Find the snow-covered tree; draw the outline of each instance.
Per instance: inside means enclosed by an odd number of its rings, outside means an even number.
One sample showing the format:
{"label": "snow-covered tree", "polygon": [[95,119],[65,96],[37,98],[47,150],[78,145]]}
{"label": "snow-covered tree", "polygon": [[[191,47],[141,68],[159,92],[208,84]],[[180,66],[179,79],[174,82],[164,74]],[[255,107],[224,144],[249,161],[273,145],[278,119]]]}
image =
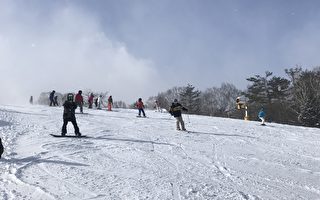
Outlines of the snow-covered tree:
{"label": "snow-covered tree", "polygon": [[303,125],[310,126],[319,126],[320,120],[320,71],[316,70],[317,71],[309,71],[307,70],[302,72],[300,76],[297,80],[294,86],[295,90],[294,91],[294,99],[299,115],[298,119]]}

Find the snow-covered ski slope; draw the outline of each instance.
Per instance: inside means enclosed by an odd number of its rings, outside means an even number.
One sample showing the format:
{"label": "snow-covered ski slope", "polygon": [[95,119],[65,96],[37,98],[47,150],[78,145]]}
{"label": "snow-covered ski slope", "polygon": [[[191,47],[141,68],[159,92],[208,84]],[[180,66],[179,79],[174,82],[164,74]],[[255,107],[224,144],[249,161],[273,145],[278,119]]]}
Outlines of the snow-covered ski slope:
{"label": "snow-covered ski slope", "polygon": [[[274,124],[262,126],[257,122],[191,115],[183,115],[187,127],[190,132],[180,132],[175,130],[175,120],[167,113],[162,113],[146,110],[147,118],[136,118],[137,110],[117,110],[113,112],[102,110],[85,110],[86,114],[78,114],[77,119],[81,132],[89,138],[54,138],[48,134],[59,134],[62,124],[62,107],[0,105],[0,136],[6,149],[0,162],[0,199],[66,199],[70,200],[91,199],[203,199],[320,199],[320,129]],[[73,134],[72,124],[68,123],[68,134]]]}

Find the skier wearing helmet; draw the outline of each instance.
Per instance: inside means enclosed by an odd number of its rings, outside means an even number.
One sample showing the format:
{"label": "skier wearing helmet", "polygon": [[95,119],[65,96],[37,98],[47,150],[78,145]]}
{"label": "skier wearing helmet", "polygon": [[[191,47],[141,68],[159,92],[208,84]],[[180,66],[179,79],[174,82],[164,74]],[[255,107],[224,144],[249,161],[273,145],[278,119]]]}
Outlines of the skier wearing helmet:
{"label": "skier wearing helmet", "polygon": [[70,92],[67,96],[67,100],[65,101],[63,105],[64,109],[63,118],[62,135],[63,136],[65,136],[67,132],[67,125],[69,121],[73,124],[76,136],[81,136],[78,125],[77,124],[75,115],[75,111],[77,107],[77,105],[73,100],[74,95],[71,93]]}

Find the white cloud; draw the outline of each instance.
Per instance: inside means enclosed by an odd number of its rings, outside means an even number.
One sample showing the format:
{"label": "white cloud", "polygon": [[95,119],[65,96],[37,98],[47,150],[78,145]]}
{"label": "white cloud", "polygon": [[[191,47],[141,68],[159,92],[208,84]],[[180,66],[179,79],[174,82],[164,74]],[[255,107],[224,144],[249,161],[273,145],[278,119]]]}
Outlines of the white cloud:
{"label": "white cloud", "polygon": [[[41,92],[55,90],[61,92],[75,92],[81,89],[90,89],[98,91],[109,91],[113,96],[115,100],[123,100],[130,103],[140,97],[146,98],[152,90],[152,86],[151,82],[157,82],[157,72],[152,61],[136,57],[128,52],[126,45],[118,41],[111,41],[103,32],[97,20],[82,10],[68,6],[52,11],[46,19],[36,18],[34,12],[30,18],[27,12],[14,18],[14,13],[22,12],[23,8],[18,8],[11,5],[9,11],[1,13],[0,26],[5,27],[9,27],[6,31],[0,32],[0,62],[1,82],[0,89],[4,95],[0,97],[0,102],[19,100],[27,102],[30,95],[37,96]],[[21,16],[27,17],[21,23]],[[6,10],[3,7],[0,11]]]}

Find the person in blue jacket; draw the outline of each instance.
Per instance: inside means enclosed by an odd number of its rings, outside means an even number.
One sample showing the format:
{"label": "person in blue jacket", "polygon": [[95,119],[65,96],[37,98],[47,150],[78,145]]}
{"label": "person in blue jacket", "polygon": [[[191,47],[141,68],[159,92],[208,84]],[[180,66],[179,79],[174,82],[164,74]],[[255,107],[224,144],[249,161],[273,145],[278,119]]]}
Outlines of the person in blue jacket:
{"label": "person in blue jacket", "polygon": [[264,111],[264,107],[263,109],[262,107],[258,114],[259,119],[263,122],[262,123],[261,125],[265,125],[265,115],[266,115]]}

